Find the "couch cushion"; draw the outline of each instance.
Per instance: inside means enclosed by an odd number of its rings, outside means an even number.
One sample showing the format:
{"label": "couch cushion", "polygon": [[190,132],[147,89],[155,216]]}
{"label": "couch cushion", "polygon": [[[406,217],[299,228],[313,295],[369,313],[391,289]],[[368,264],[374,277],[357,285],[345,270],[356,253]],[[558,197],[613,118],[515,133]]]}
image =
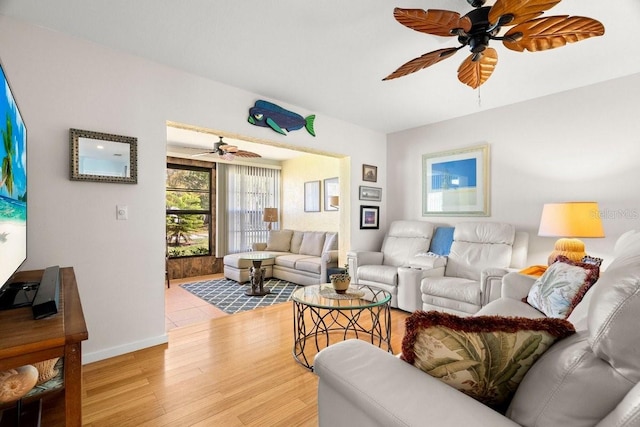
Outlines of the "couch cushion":
{"label": "couch cushion", "polygon": [[474,243],[480,243],[503,244],[512,246],[515,239],[515,227],[511,224],[481,221],[479,222],[463,222],[456,224],[454,232],[454,241]]}
{"label": "couch cushion", "polygon": [[445,256],[449,254],[451,246],[453,241],[454,227],[437,227],[433,235],[431,242],[429,251],[438,255]]}
{"label": "couch cushion", "polygon": [[629,230],[618,237],[614,246],[614,260],[620,256],[626,253],[637,253],[637,250],[632,249],[640,245],[640,231],[634,230]]}
{"label": "couch cushion", "polygon": [[324,247],[323,245],[322,253],[324,253],[333,250],[338,250],[338,234],[335,232],[327,232],[325,238]]}
{"label": "couch cushion", "polygon": [[596,427],[636,427],[640,426],[640,383],[638,383],[625,397],[616,407],[615,410],[608,414],[602,421],[598,423]]}
{"label": "couch cushion", "polygon": [[[320,257],[314,257],[308,256],[308,257],[300,259],[295,263],[295,268],[299,271],[303,271],[312,273],[320,275],[321,271],[321,266],[322,262]],[[321,279],[324,281],[324,278]]]}
{"label": "couch cushion", "polygon": [[[244,252],[242,253],[237,253],[233,254],[225,255],[223,259],[223,264],[226,266],[233,267],[239,269],[246,269],[252,267],[252,261],[248,257],[255,252]],[[275,258],[270,258],[262,260],[261,266],[267,266],[275,264]],[[281,253],[275,252],[270,253],[275,256],[281,255]]]}
{"label": "couch cushion", "polygon": [[635,382],[640,382],[640,325],[638,321],[640,317],[640,264],[636,265],[607,271],[594,290],[588,314],[588,325],[590,333],[590,344],[595,355],[607,362],[612,368],[627,378]]}
{"label": "couch cushion", "polygon": [[486,222],[463,222],[456,225],[454,233],[454,239],[450,251],[445,272],[445,276],[461,277],[479,281],[482,270],[489,267],[502,268],[507,268],[511,265],[512,248],[515,237],[515,227],[510,224]]}
{"label": "couch cushion", "polygon": [[394,221],[390,226],[382,245],[381,251],[384,255],[383,260],[383,264],[399,267],[408,265],[408,263],[416,254],[427,252],[429,249],[434,228],[433,224],[423,221]]}
{"label": "couch cushion", "polygon": [[301,231],[295,230],[292,237],[291,242],[290,252],[296,254],[300,253],[300,249],[304,233],[305,232]]}
{"label": "couch cushion", "polygon": [[295,269],[298,261],[309,258],[311,257],[307,255],[295,254],[284,254],[279,256],[275,260],[275,265]]}
{"label": "couch cushion", "polygon": [[465,302],[476,305],[481,305],[481,295],[479,282],[463,278],[446,277],[427,277],[422,280],[420,289],[423,295],[431,295]]}
{"label": "couch cushion", "polygon": [[544,354],[533,366],[520,384],[506,413],[507,416],[522,426],[553,426],[592,427],[615,407],[634,384],[617,373],[605,362],[593,354],[588,342],[588,331],[582,331],[557,343]]}
{"label": "couch cushion", "polygon": [[381,265],[365,265],[359,267],[357,271],[357,280],[365,280],[371,282],[382,283],[393,286],[397,286],[398,282],[398,270],[395,266]]}
{"label": "couch cushion", "polygon": [[402,344],[402,359],[468,395],[488,405],[499,408],[509,401],[514,391],[528,370],[542,353],[546,351],[555,341],[574,333],[572,325],[565,320],[548,318],[532,319],[491,316],[461,317],[435,311],[416,311],[406,321],[406,331]]}
{"label": "couch cushion", "polygon": [[[507,415],[521,425],[550,425],[593,426],[615,408],[625,395],[640,379],[640,329],[637,322],[640,311],[640,258],[633,262],[618,264],[617,268],[605,270],[591,292],[587,320],[589,328],[556,345],[541,357],[524,379],[513,400]],[[631,255],[627,251],[620,256]]]}
{"label": "couch cushion", "polygon": [[537,309],[544,313],[549,317],[564,318],[568,317],[576,305],[581,301],[585,294],[598,278],[599,274],[599,267],[595,265],[572,261],[563,256],[558,256],[557,260],[534,283],[527,296],[527,302]]}
{"label": "couch cushion", "polygon": [[325,238],[325,232],[315,232],[305,231],[303,237],[302,242],[299,253],[304,255],[321,256],[324,244]]}
{"label": "couch cushion", "polygon": [[546,317],[543,313],[530,306],[530,305],[515,299],[502,297],[489,303],[481,308],[475,315],[495,315],[516,317],[535,318],[542,318]]}
{"label": "couch cushion", "polygon": [[269,251],[288,252],[290,249],[290,245],[293,232],[292,230],[273,230],[269,231],[266,250]]}

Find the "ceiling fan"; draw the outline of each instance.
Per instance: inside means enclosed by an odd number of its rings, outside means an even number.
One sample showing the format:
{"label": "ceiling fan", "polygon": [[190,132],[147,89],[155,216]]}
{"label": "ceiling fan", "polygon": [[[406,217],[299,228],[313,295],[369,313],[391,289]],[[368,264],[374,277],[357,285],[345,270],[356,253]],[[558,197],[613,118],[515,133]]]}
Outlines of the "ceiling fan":
{"label": "ceiling fan", "polygon": [[223,138],[221,135],[219,141],[214,143],[213,150],[192,155],[195,156],[193,157],[211,154],[217,154],[222,158],[226,160],[232,160],[236,157],[255,158],[261,157],[262,156],[256,153],[243,150],[239,150],[237,146],[227,144],[223,142]]}
{"label": "ceiling fan", "polygon": [[[463,16],[453,11],[432,9],[428,10],[394,8],[394,18],[403,25],[416,31],[444,37],[457,37],[460,46],[440,49],[425,54],[406,63],[382,80],[389,80],[404,76],[428,67],[450,57],[463,47],[469,46],[471,53],[462,63],[458,69],[458,79],[463,83],[475,89],[487,81],[495,69],[498,59],[496,50],[488,46],[491,40],[499,40],[509,49],[520,52],[527,50],[531,52],[553,49],[564,45],[604,34],[604,25],[593,18],[563,15],[537,18],[545,11],[557,5],[561,0],[497,0],[493,6],[484,6],[486,0],[466,0],[474,9]],[[502,27],[512,27],[501,36]]]}

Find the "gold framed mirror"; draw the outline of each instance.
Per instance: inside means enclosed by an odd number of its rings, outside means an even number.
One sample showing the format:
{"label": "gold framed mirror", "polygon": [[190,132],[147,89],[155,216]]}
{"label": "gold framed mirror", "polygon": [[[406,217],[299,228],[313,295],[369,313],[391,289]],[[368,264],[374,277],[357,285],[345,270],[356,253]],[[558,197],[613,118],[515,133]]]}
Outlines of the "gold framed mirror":
{"label": "gold framed mirror", "polygon": [[70,133],[70,180],[100,182],[137,184],[137,138],[71,128]]}

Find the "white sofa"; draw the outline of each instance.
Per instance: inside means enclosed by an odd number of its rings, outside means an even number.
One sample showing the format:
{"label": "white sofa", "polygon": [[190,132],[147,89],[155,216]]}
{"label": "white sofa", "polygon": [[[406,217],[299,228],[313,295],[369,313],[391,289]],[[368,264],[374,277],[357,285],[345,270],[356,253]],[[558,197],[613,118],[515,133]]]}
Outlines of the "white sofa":
{"label": "white sofa", "polygon": [[472,315],[490,302],[500,297],[502,277],[511,271],[525,267],[527,257],[528,233],[516,231],[514,226],[510,224],[491,222],[463,222],[456,224],[451,247],[444,273],[440,275],[429,274],[422,277],[419,286],[421,297],[421,309],[425,311],[436,310],[464,316]]}
{"label": "white sofa", "polygon": [[[351,340],[332,345],[321,351],[314,360],[314,369],[319,377],[318,396],[319,426],[347,426],[490,426],[635,427],[640,426],[640,272],[640,233],[635,233],[635,241],[624,245],[616,244],[616,258],[567,318],[576,327],[576,334],[556,343],[542,355],[525,375],[504,415],[449,386],[391,354],[361,340]],[[535,279],[513,273],[504,279],[501,298],[489,304],[477,313],[539,317],[544,315],[521,301]]]}
{"label": "white sofa", "polygon": [[514,225],[494,222],[463,222],[456,224],[448,257],[423,256],[429,251],[436,227],[431,223],[424,221],[404,221],[392,222],[379,252],[367,251],[350,251],[347,255],[351,276],[354,284],[376,286],[392,294],[391,306],[410,312],[423,309],[435,309],[461,315],[471,315],[489,302],[499,297],[502,276],[516,268],[522,268],[526,262],[528,247],[528,232],[516,231]]}
{"label": "white sofa", "polygon": [[253,262],[245,256],[257,253],[267,253],[274,256],[261,262],[265,270],[265,278],[275,278],[302,285],[309,285],[326,283],[327,269],[337,267],[338,259],[338,235],[334,232],[285,230],[270,230],[267,243],[252,244],[252,251],[225,255],[223,259],[225,277],[241,283],[249,282],[249,270]]}
{"label": "white sofa", "polygon": [[440,274],[444,273],[445,258],[420,256],[428,252],[435,228],[433,224],[425,221],[398,220],[391,223],[382,244],[380,251],[351,251],[346,254],[352,283],[362,285],[371,285],[383,289],[391,294],[391,306],[412,312],[411,306],[415,292],[407,289],[399,273],[400,269],[411,265],[423,268],[431,274]]}

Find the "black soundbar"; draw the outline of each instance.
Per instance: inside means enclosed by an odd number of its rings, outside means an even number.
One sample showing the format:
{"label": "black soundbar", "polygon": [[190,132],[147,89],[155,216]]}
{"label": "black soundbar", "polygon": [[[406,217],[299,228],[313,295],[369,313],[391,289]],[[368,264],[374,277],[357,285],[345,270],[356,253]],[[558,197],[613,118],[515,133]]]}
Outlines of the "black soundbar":
{"label": "black soundbar", "polygon": [[41,319],[56,314],[58,311],[60,292],[60,277],[59,266],[52,266],[45,269],[37,292],[33,301],[32,306],[33,315],[34,319]]}

